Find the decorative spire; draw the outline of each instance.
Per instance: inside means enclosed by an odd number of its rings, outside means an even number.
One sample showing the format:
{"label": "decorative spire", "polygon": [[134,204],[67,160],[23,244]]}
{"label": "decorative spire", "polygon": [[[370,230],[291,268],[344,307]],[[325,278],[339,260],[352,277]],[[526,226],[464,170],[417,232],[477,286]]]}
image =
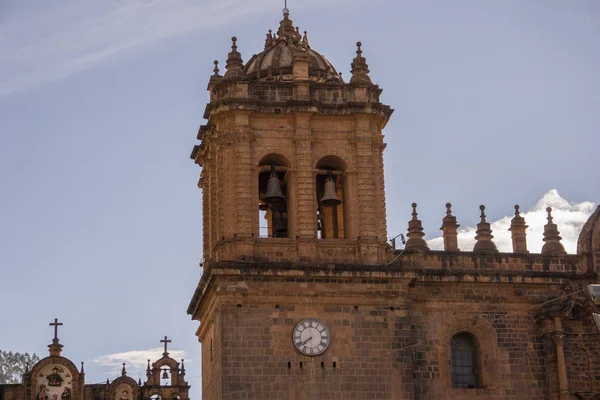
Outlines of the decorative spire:
{"label": "decorative spire", "polygon": [[423,232],[422,223],[417,217],[418,214],[416,210],[417,204],[412,202],[412,219],[409,223],[408,234],[407,233],[408,239],[405,246],[405,250],[408,251],[420,252],[429,250],[427,243],[423,238],[425,235]]}
{"label": "decorative spire", "polygon": [[217,84],[222,78],[222,77],[219,73],[218,60],[214,60],[214,65],[213,74],[210,78],[208,83],[207,90],[211,92],[211,97],[212,95],[212,90],[216,83]]}
{"label": "decorative spire", "polygon": [[127,374],[126,369],[125,365],[126,367],[126,363],[123,363],[122,369],[121,374],[122,372],[122,376],[126,376]]}
{"label": "decorative spire", "polygon": [[25,369],[25,373],[26,375],[29,371],[30,365],[29,366],[29,361],[28,362],[27,360]]}
{"label": "decorative spire", "polygon": [[110,383],[109,380],[107,377],[106,383],[107,387]]}
{"label": "decorative spire", "polygon": [[304,31],[304,35],[302,39],[302,43],[305,47],[310,48],[310,45],[307,36],[307,31]]}
{"label": "decorative spire", "polygon": [[213,73],[212,77],[216,78],[220,78],[222,76],[219,73],[218,60],[214,60],[214,64],[215,66],[213,70],[214,73]]}
{"label": "decorative spire", "polygon": [[230,79],[239,79],[243,78],[244,74],[243,69],[244,68],[242,59],[240,54],[237,50],[237,39],[234,35],[232,38],[232,49],[228,56],[226,64],[226,72],[223,78]]}
{"label": "decorative spire", "polygon": [[350,80],[351,84],[355,83],[370,84],[372,83],[371,79],[368,74],[370,72],[367,65],[366,60],[362,55],[361,42],[356,42],[357,47],[356,56],[353,61],[351,65],[351,70],[352,76]]}
{"label": "decorative spire", "polygon": [[63,325],[63,323],[58,321],[57,317],[56,319],[55,317],[54,322],[49,323],[49,326],[53,326],[54,328],[54,339],[53,337],[52,342],[49,346],[48,344],[49,351],[49,355],[52,356],[60,356],[62,351],[63,345],[59,343],[58,332],[58,327]]}
{"label": "decorative spire", "polygon": [[185,374],[185,372],[184,359],[181,359],[181,373],[184,374]]}
{"label": "decorative spire", "polygon": [[545,243],[542,248],[541,253],[544,255],[549,255],[553,256],[560,255],[565,255],[567,254],[561,242],[561,237],[557,225],[553,223],[552,211],[552,207],[547,207],[546,210],[548,214],[547,218],[548,222],[544,227],[544,236],[543,240]]}
{"label": "decorative spire", "polygon": [[150,364],[150,359],[147,360],[147,366],[146,375],[149,379],[150,378],[152,374]]}
{"label": "decorative spire", "polygon": [[446,203],[446,215],[443,219],[442,227],[439,229],[443,231],[444,250],[446,251],[455,252],[459,251],[458,245],[457,230],[460,225],[457,222],[456,217],[451,214],[451,203]]}
{"label": "decorative spire", "polygon": [[493,238],[492,231],[489,224],[486,220],[485,210],[485,206],[481,204],[480,208],[481,212],[480,216],[481,220],[479,224],[477,224],[477,228],[475,239],[477,241],[473,249],[473,253],[486,254],[494,254],[499,253],[495,244],[492,240]]}
{"label": "decorative spire", "polygon": [[272,46],[274,41],[273,38],[272,31],[270,28],[268,32],[266,35],[265,45],[265,49]]}
{"label": "decorative spire", "polygon": [[138,378],[138,386],[142,386],[141,378]]}
{"label": "decorative spire", "polygon": [[85,373],[84,370],[84,363],[82,360],[81,365],[80,374],[84,374]]}
{"label": "decorative spire", "polygon": [[526,231],[529,225],[526,225],[525,220],[520,214],[519,205],[514,206],[515,211],[515,215],[511,221],[511,224],[508,230],[512,233],[512,237],[513,253],[520,253],[525,254],[530,252],[527,250]]}
{"label": "decorative spire", "polygon": [[301,34],[299,33],[299,29],[294,28],[293,21],[289,17],[289,10],[286,8],[284,8],[283,13],[283,18],[280,22],[280,26],[277,32],[278,37],[276,41],[283,41],[289,44],[299,43],[302,38]]}

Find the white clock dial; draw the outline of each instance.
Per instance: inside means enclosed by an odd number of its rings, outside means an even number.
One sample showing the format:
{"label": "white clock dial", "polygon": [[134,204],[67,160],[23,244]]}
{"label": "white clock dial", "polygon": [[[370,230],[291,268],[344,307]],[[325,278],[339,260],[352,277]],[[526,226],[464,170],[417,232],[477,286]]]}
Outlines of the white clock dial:
{"label": "white clock dial", "polygon": [[315,356],[324,352],[328,347],[331,341],[330,332],[326,325],[321,321],[317,319],[305,319],[297,324],[293,331],[293,341],[296,348],[302,353],[306,355]]}

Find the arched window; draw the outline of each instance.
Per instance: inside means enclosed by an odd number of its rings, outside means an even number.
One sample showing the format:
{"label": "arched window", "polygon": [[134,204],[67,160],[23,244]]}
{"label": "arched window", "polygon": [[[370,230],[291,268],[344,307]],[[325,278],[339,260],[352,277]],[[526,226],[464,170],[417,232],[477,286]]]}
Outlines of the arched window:
{"label": "arched window", "polygon": [[259,236],[262,238],[283,238],[288,237],[288,212],[287,207],[288,203],[287,186],[287,172],[289,168],[289,163],[283,156],[276,154],[271,154],[264,157],[259,163],[258,190],[259,196],[258,200],[259,222]]}
{"label": "arched window", "polygon": [[340,158],[333,156],[326,156],[319,161],[316,166],[318,170],[316,181],[316,190],[318,206],[317,211],[317,237],[321,239],[342,238],[346,238],[344,222],[344,205],[345,199],[344,186],[344,173],[346,169],[345,163]]}
{"label": "arched window", "polygon": [[479,388],[480,384],[477,361],[477,350],[474,338],[469,334],[465,333],[461,333],[454,336],[451,341],[451,354],[452,376],[452,383],[454,388]]}

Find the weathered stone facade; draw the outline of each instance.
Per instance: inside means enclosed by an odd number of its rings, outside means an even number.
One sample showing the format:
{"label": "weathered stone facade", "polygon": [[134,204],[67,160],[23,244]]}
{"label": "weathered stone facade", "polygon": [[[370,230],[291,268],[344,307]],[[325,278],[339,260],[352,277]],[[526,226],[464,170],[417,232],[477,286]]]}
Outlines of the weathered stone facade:
{"label": "weathered stone facade", "polygon": [[[600,269],[600,207],[591,217],[580,235],[578,255],[566,255],[550,210],[542,254],[528,254],[525,222],[517,210],[511,225],[514,253],[498,253],[483,205],[474,251],[459,251],[456,220],[448,204],[442,223],[445,251],[430,251],[414,206],[405,250],[395,251],[387,243],[383,161],[383,130],[393,111],[380,102],[381,89],[373,83],[359,42],[350,81],[346,84],[330,63],[309,46],[306,33],[302,36],[285,13],[277,34],[268,33],[264,49],[244,66],[235,37],[224,77],[217,68],[209,83],[210,101],[203,116],[209,121],[200,128],[191,158],[203,168],[198,186],[202,189],[204,272],[187,311],[201,323],[197,335],[202,345],[203,399],[551,399],[600,398],[600,335],[592,323],[591,312],[598,309],[586,296],[585,286],[597,280]],[[331,333],[331,346],[319,356],[304,355],[295,347],[292,335],[295,325],[309,317],[325,322]],[[476,380],[459,388],[455,376],[460,364],[453,361],[451,340],[463,332],[474,342],[472,372]],[[332,198],[331,205],[325,205],[327,180]],[[268,234],[263,235],[259,224],[264,217]]]}

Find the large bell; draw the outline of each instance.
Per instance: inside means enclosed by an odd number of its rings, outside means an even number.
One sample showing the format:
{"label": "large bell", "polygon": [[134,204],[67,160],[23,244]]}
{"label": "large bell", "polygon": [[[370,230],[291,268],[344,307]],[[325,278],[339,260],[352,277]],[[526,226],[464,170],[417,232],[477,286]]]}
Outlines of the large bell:
{"label": "large bell", "polygon": [[277,176],[276,170],[273,164],[270,177],[267,183],[267,189],[262,201],[268,204],[280,203],[285,201],[286,199],[281,189],[281,183]]}
{"label": "large bell", "polygon": [[336,190],[336,185],[330,173],[325,182],[324,187],[324,193],[320,201],[321,204],[325,206],[336,206],[341,204],[343,202],[337,197]]}
{"label": "large bell", "polygon": [[162,379],[167,379],[169,378],[166,368],[164,371],[163,369]]}

